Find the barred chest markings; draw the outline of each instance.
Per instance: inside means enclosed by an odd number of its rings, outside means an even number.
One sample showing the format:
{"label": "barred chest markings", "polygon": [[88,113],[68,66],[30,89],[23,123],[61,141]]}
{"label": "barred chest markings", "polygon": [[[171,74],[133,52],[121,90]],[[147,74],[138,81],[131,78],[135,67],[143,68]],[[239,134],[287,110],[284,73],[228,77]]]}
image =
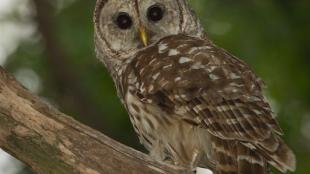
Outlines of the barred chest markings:
{"label": "barred chest markings", "polygon": [[[196,127],[186,122],[178,115],[168,115],[157,106],[150,103],[143,103],[133,90],[128,90],[125,96],[125,103],[130,116],[131,121],[140,141],[155,159],[162,161],[168,159],[173,159],[173,161],[179,161],[183,165],[187,166],[193,158],[197,158],[199,154],[211,154],[208,150],[210,145],[208,139],[209,139],[207,130]],[[204,142],[198,141],[201,139],[208,140]]]}
{"label": "barred chest markings", "polygon": [[155,139],[155,138],[152,132],[158,128],[158,122],[154,120],[153,115],[149,110],[148,106],[143,103],[138,99],[133,90],[128,90],[126,93],[125,98],[125,102],[130,115],[130,118],[136,132],[138,133],[140,142],[144,144],[149,148],[154,143],[152,143]]}

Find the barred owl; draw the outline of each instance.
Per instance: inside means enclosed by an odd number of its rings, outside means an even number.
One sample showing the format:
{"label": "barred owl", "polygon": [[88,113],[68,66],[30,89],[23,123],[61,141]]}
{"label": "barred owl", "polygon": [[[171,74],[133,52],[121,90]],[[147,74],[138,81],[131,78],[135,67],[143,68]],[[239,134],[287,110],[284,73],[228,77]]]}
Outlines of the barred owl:
{"label": "barred owl", "polygon": [[97,0],[94,16],[95,30],[95,42],[97,56],[109,71],[115,83],[119,97],[127,110],[131,121],[140,141],[155,159],[190,169],[193,169],[198,166],[205,167],[208,162],[214,163],[216,174],[267,174],[271,165],[283,173],[295,170],[295,158],[294,154],[281,138],[283,133],[276,120],[269,105],[262,92],[264,86],[262,82],[244,62],[213,43],[204,31],[199,21],[189,6],[187,0]]}

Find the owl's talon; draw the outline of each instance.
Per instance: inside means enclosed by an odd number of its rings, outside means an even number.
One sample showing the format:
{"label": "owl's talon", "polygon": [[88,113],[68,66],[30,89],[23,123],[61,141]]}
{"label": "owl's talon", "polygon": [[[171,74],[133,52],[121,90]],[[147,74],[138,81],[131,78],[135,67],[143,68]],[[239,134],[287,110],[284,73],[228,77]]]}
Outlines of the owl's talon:
{"label": "owl's talon", "polygon": [[210,170],[205,168],[196,167],[198,168],[195,168],[196,172],[195,174],[212,174],[214,173]]}

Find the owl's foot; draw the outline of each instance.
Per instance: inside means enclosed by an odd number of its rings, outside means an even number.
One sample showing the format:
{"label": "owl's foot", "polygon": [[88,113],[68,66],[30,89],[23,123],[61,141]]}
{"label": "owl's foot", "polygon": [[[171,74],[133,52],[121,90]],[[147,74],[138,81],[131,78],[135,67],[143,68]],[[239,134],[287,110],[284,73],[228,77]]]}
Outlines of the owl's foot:
{"label": "owl's foot", "polygon": [[214,174],[211,170],[204,168],[196,167],[198,168],[190,169],[188,170],[181,174]]}

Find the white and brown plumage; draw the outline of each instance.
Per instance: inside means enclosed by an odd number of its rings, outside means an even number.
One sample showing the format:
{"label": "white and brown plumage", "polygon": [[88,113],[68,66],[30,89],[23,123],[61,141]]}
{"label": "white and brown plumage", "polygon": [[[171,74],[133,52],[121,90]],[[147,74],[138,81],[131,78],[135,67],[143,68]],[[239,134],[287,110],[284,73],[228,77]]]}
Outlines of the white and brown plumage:
{"label": "white and brown plumage", "polygon": [[[209,160],[215,164],[217,174],[268,174],[270,164],[282,172],[295,171],[295,157],[293,153],[281,138],[282,132],[273,116],[270,106],[262,94],[263,83],[245,63],[215,45],[207,38],[198,21],[188,6],[187,1],[177,0],[164,1],[160,0],[152,1],[126,0],[122,1],[110,0],[98,0],[95,15],[96,37],[96,47],[98,55],[110,71],[117,86],[119,96],[127,109],[131,120],[141,142],[150,152],[153,157],[159,160],[172,162],[177,165],[192,168],[198,166],[204,166]],[[113,31],[117,26],[114,18],[119,14],[128,13],[132,20],[132,26],[129,28]],[[165,12],[161,21],[146,21],[150,7],[159,6]],[[151,35],[149,41],[145,38],[147,33]],[[170,20],[168,15],[174,15]],[[115,25],[109,30],[110,25]],[[148,45],[143,47],[143,42]]]}

